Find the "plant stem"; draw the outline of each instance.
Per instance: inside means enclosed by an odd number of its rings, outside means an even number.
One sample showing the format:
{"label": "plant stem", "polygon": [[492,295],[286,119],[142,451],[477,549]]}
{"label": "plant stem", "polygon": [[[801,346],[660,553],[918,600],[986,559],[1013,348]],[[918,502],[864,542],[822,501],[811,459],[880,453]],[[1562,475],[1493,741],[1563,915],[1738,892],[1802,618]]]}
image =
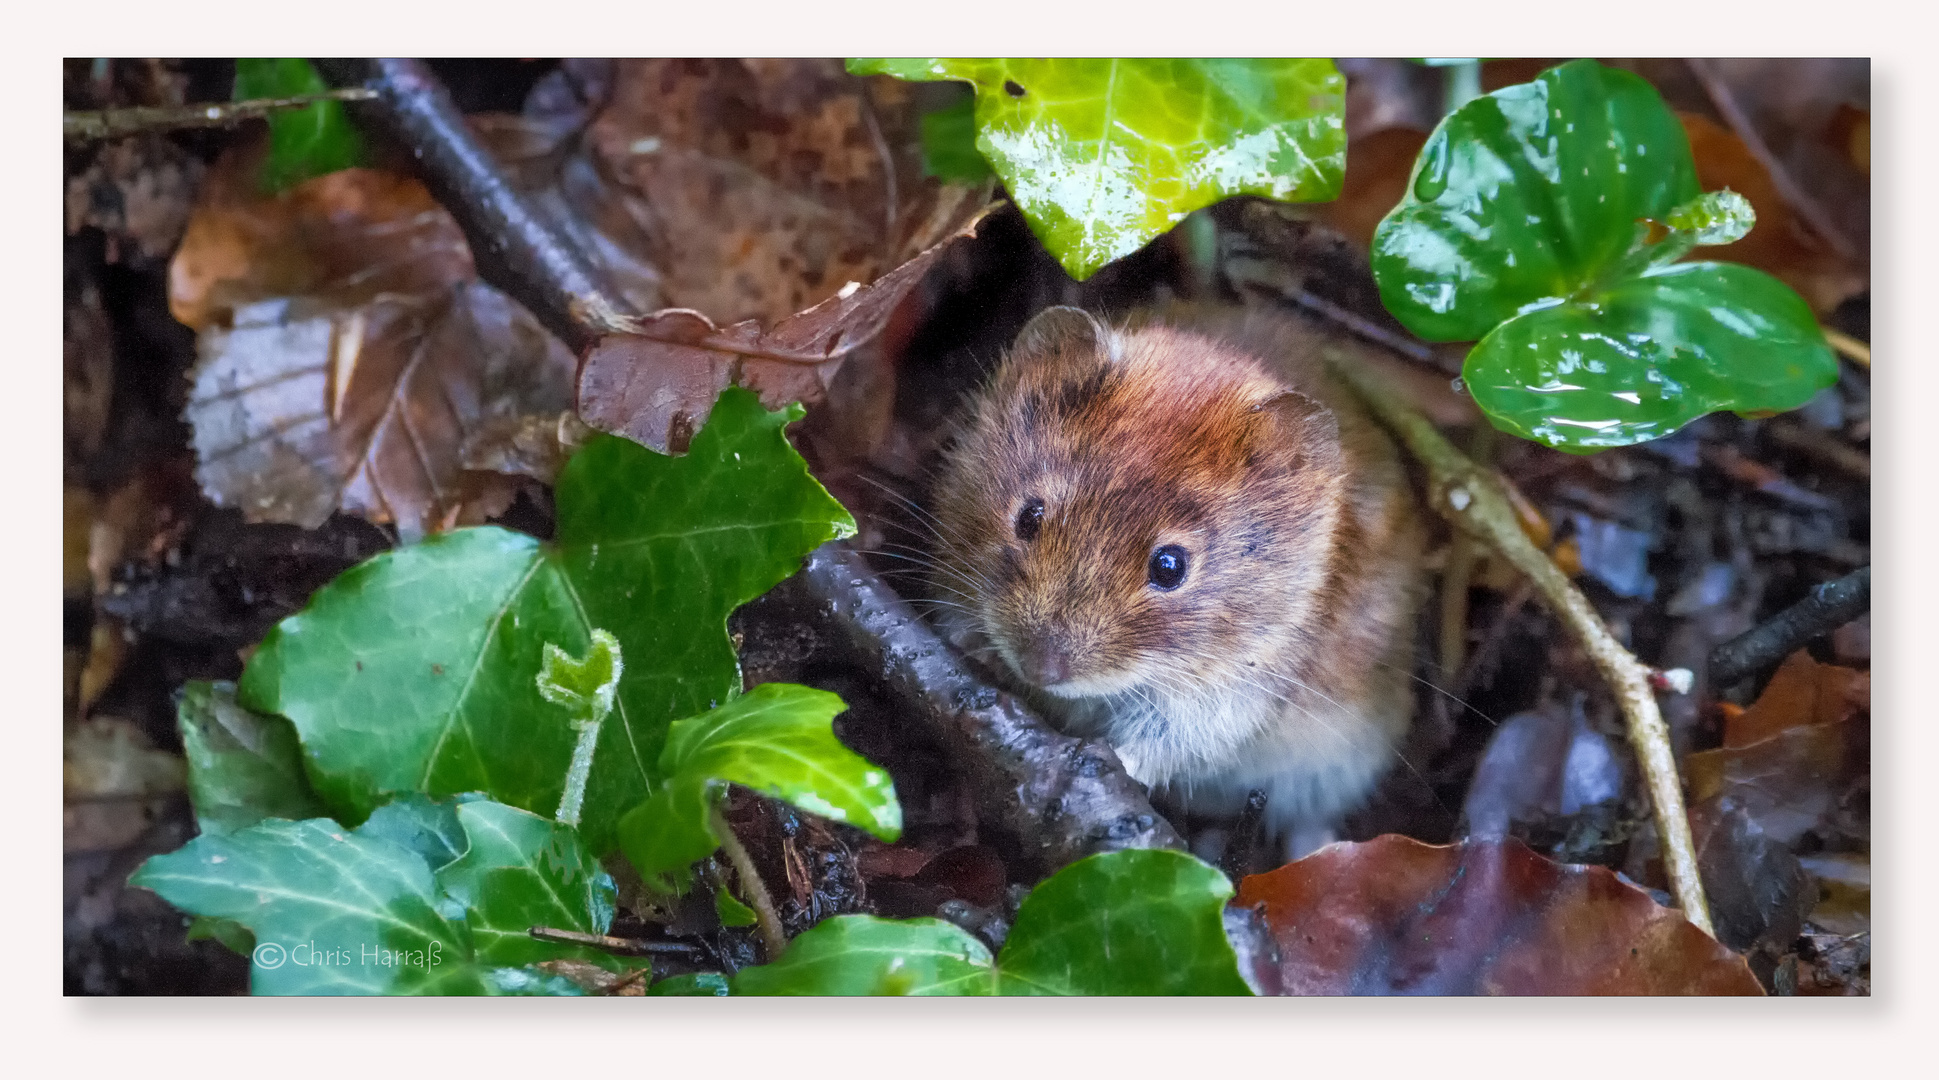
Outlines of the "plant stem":
{"label": "plant stem", "polygon": [[375,92],[362,88],[344,88],[321,93],[281,98],[212,103],[174,107],[134,107],[64,113],[64,140],[71,145],[114,139],[145,132],[228,126],[249,120],[260,119],[275,111],[305,107],[324,101],[363,101],[376,97]]}
{"label": "plant stem", "polygon": [[576,721],[573,725],[580,733],[569,766],[562,798],[555,819],[558,823],[577,827],[601,724],[600,719]]}
{"label": "plant stem", "polygon": [[1479,60],[1469,60],[1444,66],[1444,115],[1452,113],[1481,94],[1481,64]]}
{"label": "plant stem", "polygon": [[745,847],[741,843],[718,805],[710,810],[712,829],[734,867],[750,905],[754,909],[769,963],[778,959],[786,947],[788,940],[774,904]]}
{"label": "plant stem", "polygon": [[1584,595],[1527,537],[1499,480],[1464,456],[1425,419],[1383,388],[1368,369],[1338,347],[1327,347],[1327,359],[1334,372],[1354,390],[1429,470],[1429,501],[1445,519],[1485,543],[1526,576],[1584,648],[1614,692],[1650,794],[1671,891],[1690,922],[1714,937],[1668,729],[1655,700],[1648,669],[1616,641]]}
{"label": "plant stem", "polygon": [[1868,344],[1830,327],[1821,327],[1824,336],[1833,349],[1853,362],[1868,370],[1871,366],[1871,352]]}

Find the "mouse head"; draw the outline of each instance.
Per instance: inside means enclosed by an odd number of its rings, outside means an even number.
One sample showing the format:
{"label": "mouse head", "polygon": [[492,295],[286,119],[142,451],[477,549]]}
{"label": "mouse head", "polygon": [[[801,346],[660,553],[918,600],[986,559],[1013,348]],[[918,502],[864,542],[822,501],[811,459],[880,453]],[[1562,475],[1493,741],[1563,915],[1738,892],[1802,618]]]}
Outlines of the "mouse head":
{"label": "mouse head", "polygon": [[957,593],[1007,664],[1023,679],[1059,697],[1083,698],[1145,690],[1179,694],[1262,681],[1264,667],[1301,642],[1301,627],[1327,580],[1345,475],[1336,419],[1321,403],[1288,388],[1261,360],[1213,339],[1163,326],[1115,330],[1083,311],[1051,307],[1029,324],[957,432],[934,493],[944,588]]}

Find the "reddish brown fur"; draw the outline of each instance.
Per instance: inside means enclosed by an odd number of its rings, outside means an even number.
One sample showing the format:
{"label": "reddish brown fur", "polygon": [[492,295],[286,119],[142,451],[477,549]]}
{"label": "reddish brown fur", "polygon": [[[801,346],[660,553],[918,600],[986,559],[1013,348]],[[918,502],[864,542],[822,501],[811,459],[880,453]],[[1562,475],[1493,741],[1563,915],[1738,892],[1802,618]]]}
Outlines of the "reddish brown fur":
{"label": "reddish brown fur", "polygon": [[[1274,317],[1233,311],[1176,309],[1113,332],[1068,309],[1055,309],[1028,328],[959,429],[934,494],[945,581],[974,611],[973,625],[1015,673],[1068,668],[1069,677],[1047,688],[1062,722],[1105,735],[1140,779],[1186,791],[1194,802],[1222,805],[1277,776],[1281,830],[1349,810],[1386,763],[1411,707],[1405,685],[1420,538],[1403,475],[1386,437],[1322,375],[1310,331]],[[1173,592],[1150,586],[1146,566],[1154,549],[1171,543],[1188,551],[1187,579]],[[1045,503],[1039,534],[1019,541],[1014,524],[1027,499]]]}

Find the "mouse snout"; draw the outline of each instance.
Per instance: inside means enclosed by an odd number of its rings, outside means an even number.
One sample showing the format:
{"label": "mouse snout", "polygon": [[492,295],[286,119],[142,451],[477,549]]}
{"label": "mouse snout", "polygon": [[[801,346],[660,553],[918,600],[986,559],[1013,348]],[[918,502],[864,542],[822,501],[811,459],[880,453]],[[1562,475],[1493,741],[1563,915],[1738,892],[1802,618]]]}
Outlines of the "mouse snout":
{"label": "mouse snout", "polygon": [[1021,675],[1035,685],[1050,686],[1066,681],[1072,674],[1072,664],[1068,649],[1047,637],[1039,637],[1022,643],[1017,651],[1017,665]]}

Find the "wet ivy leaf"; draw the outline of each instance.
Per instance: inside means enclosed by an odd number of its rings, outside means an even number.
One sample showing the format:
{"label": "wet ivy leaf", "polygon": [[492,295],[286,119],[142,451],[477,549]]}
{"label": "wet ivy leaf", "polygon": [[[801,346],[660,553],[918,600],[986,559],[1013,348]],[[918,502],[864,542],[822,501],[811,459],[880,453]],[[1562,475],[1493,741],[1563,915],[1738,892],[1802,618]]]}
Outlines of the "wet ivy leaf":
{"label": "wet ivy leaf", "polygon": [[943,180],[964,183],[979,183],[995,174],[976,146],[975,99],[972,92],[953,104],[924,113],[921,123],[921,132],[925,173]]}
{"label": "wet ivy leaf", "polygon": [[456,811],[457,803],[468,796],[444,800],[433,800],[417,792],[406,792],[377,808],[358,829],[360,835],[390,841],[415,852],[436,872],[461,857],[470,844]]}
{"label": "wet ivy leaf", "polygon": [[990,996],[997,992],[996,971],[988,949],[967,930],[938,918],[891,920],[852,914],[827,919],[794,939],[780,959],[772,963],[741,970],[731,983],[735,993],[745,995],[948,996]]}
{"label": "wet ivy leaf", "polygon": [[938,919],[887,920],[865,915],[828,919],[796,939],[776,962],[740,971],[732,987],[740,994],[1073,995],[1144,995],[1249,994],[1224,927],[1223,909],[1233,889],[1220,871],[1184,853],[1166,850],[1126,850],[1088,856],[1041,883],[1025,900],[994,965],[982,943],[962,928]]}
{"label": "wet ivy leaf", "polygon": [[188,765],[187,785],[200,832],[220,835],[254,825],[267,818],[302,820],[328,812],[305,777],[296,733],[285,718],[249,711],[236,703],[233,683],[193,681],[185,685],[178,706],[178,724]]}
{"label": "wet ivy leaf", "polygon": [[610,926],[614,910],[615,884],[571,828],[527,812],[490,801],[461,802],[455,810],[470,845],[460,858],[437,871],[437,882],[453,902],[465,909],[479,963],[519,966],[576,955],[593,962],[612,958],[593,950],[579,950],[533,939],[528,932],[534,925],[601,934]]}
{"label": "wet ivy leaf", "polygon": [[380,810],[364,827],[349,831],[330,819],[272,820],[230,834],[198,837],[180,850],[150,859],[130,880],[196,917],[205,934],[237,948],[252,936],[252,991],[261,994],[572,994],[576,987],[520,965],[581,956],[584,950],[532,940],[526,932],[535,923],[600,934],[611,925],[613,885],[569,828],[478,798],[456,804],[454,819],[464,827],[464,856],[436,872],[419,851],[395,840],[418,826],[437,833],[452,810],[418,798],[391,816]]}
{"label": "wet ivy leaf", "polygon": [[1249,995],[1223,924],[1222,912],[1233,888],[1220,870],[1181,852],[1153,849],[1120,851],[1090,856],[1070,865],[1034,889],[1021,906],[999,958],[1000,988],[1006,994]]}
{"label": "wet ivy leaf", "polygon": [[150,858],[129,882],[151,890],[181,910],[202,916],[233,920],[255,933],[251,989],[258,994],[486,993],[490,988],[479,971],[469,963],[469,928],[440,914],[432,871],[416,853],[388,841],[359,835],[326,818],[297,822],[272,820],[226,835],[199,837],[178,851]]}
{"label": "wet ivy leaf", "polygon": [[647,990],[647,996],[728,996],[730,991],[728,977],[717,972],[699,972],[684,975],[672,976],[653,983]]}
{"label": "wet ivy leaf", "polygon": [[688,865],[711,854],[720,844],[710,824],[711,811],[728,783],[735,783],[829,819],[858,827],[887,842],[897,839],[901,830],[901,813],[888,772],[842,746],[832,733],[832,719],[847,707],[837,695],[801,686],[768,682],[725,705],[671,725],[659,765],[666,782],[620,821],[621,844],[646,883],[660,891],[685,890],[689,881]]}
{"label": "wet ivy leaf", "polygon": [[613,713],[601,727],[582,812],[583,835],[594,852],[611,851],[618,815],[645,799],[668,723],[730,700],[740,688],[738,667],[725,624],[727,614],[787,576],[816,545],[854,531],[851,517],[815,482],[781,430],[801,409],[768,413],[745,391],[729,390],[685,457],[667,458],[621,438],[597,436],[571,460],[558,481],[556,540],[545,543],[494,526],[463,530],[378,556],[341,575],[269,634],[246,668],[238,693],[248,706],[290,717],[302,738],[320,794],[349,821],[363,818],[392,792],[421,791],[434,796],[481,790],[500,802],[547,815],[558,807],[577,734],[536,685],[545,643],[584,656],[594,626],[611,630],[627,658]]}
{"label": "wet ivy leaf", "polygon": [[848,71],[922,81],[956,79],[975,86],[976,147],[997,172],[1039,239],[1073,277],[1081,280],[1173,227],[1190,212],[1231,195],[1250,194],[1290,201],[1324,201],[1339,193],[1345,166],[1344,79],[1328,59],[850,59]]}
{"label": "wet ivy leaf", "polygon": [[[277,111],[269,114],[270,153],[263,163],[259,181],[269,191],[279,191],[308,179],[361,164],[364,156],[362,138],[349,120],[341,101],[323,101],[298,109]],[[292,97],[322,93],[330,89],[306,58],[237,59],[233,101]]]}
{"label": "wet ivy leaf", "polygon": [[1668,264],[1713,232],[1677,232],[1653,246],[1647,222],[1681,221],[1701,194],[1683,127],[1650,85],[1635,75],[1583,59],[1548,70],[1537,79],[1475,99],[1445,119],[1420,151],[1406,194],[1375,232],[1372,261],[1384,304],[1413,332],[1431,341],[1479,340],[1463,367],[1466,384],[1496,427],[1562,449],[1579,453],[1661,437],[1710,410],[1775,411],[1795,408],[1836,378],[1836,364],[1806,303],[1776,278],[1736,264]]}
{"label": "wet ivy leaf", "polygon": [[1761,994],[1761,987],[1742,958],[1604,867],[1555,863],[1511,839],[1479,838],[1437,847],[1395,834],[1360,843],[1337,843],[1269,873],[1247,877],[1240,884],[1237,903],[1247,907],[1263,903],[1266,921],[1279,947],[1281,982],[1287,994],[1364,994]]}

